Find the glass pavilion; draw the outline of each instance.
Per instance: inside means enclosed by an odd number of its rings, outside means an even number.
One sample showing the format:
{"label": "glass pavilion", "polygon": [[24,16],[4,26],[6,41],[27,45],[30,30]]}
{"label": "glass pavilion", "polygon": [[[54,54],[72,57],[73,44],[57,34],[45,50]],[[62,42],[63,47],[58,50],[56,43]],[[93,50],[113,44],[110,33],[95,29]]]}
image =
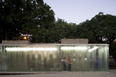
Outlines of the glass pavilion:
{"label": "glass pavilion", "polygon": [[[68,58],[68,56],[70,56],[72,60],[71,67],[71,71],[108,71],[109,69],[109,45],[107,44],[69,44],[71,45],[65,44],[17,44],[19,45],[13,44],[0,44],[0,72],[33,72],[50,71],[63,71],[63,62],[62,62],[64,57]],[[68,64],[67,65],[68,67]]]}

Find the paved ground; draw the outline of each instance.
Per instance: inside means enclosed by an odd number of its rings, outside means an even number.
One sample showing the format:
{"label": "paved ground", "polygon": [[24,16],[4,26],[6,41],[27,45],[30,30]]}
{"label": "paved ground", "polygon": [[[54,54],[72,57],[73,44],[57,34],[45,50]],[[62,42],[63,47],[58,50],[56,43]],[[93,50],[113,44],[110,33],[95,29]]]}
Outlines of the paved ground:
{"label": "paved ground", "polygon": [[7,75],[9,74],[5,75],[0,75],[0,77],[116,77],[116,70],[111,70],[108,72],[48,72],[44,73],[46,72],[37,73],[37,72],[29,74],[30,73],[26,73],[15,75],[16,74],[12,75]]}

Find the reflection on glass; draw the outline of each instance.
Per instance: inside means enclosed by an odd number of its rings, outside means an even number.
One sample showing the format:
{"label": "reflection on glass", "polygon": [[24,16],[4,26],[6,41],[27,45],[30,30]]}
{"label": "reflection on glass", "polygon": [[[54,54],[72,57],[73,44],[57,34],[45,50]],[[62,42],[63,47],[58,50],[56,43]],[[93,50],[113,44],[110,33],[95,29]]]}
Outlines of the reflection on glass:
{"label": "reflection on glass", "polygon": [[24,71],[24,72],[28,71],[32,72],[37,71],[64,71],[64,64],[63,66],[64,56],[65,58],[66,64],[65,71],[68,71],[68,65],[69,59],[68,61],[68,56],[70,56],[71,66],[71,71],[108,71],[109,67],[108,66],[108,45],[73,45],[55,45],[53,44],[52,46],[48,45],[27,45],[23,46],[5,45],[0,45],[0,71],[6,72],[19,71]]}

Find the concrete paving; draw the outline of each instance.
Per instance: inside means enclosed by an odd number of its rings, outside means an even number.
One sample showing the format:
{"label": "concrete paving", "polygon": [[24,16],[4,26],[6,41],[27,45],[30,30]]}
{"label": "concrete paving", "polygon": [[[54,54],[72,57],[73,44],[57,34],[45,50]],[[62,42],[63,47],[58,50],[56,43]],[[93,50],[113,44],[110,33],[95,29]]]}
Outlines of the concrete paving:
{"label": "concrete paving", "polygon": [[27,73],[15,74],[10,74],[12,75],[9,74],[4,75],[6,74],[2,75],[1,73],[0,77],[116,77],[116,70],[111,70],[108,72],[41,72]]}

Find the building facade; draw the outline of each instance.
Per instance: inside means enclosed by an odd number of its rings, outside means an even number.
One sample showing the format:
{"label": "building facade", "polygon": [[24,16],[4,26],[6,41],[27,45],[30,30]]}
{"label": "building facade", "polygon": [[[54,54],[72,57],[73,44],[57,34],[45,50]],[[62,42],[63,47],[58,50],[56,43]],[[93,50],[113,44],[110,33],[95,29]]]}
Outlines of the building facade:
{"label": "building facade", "polygon": [[109,69],[109,45],[107,44],[0,44],[0,72],[31,72],[48,71],[65,71],[63,70],[64,66],[63,65],[64,57],[66,57],[66,71],[68,71],[68,56],[70,56],[71,60],[71,71],[108,71]]}

